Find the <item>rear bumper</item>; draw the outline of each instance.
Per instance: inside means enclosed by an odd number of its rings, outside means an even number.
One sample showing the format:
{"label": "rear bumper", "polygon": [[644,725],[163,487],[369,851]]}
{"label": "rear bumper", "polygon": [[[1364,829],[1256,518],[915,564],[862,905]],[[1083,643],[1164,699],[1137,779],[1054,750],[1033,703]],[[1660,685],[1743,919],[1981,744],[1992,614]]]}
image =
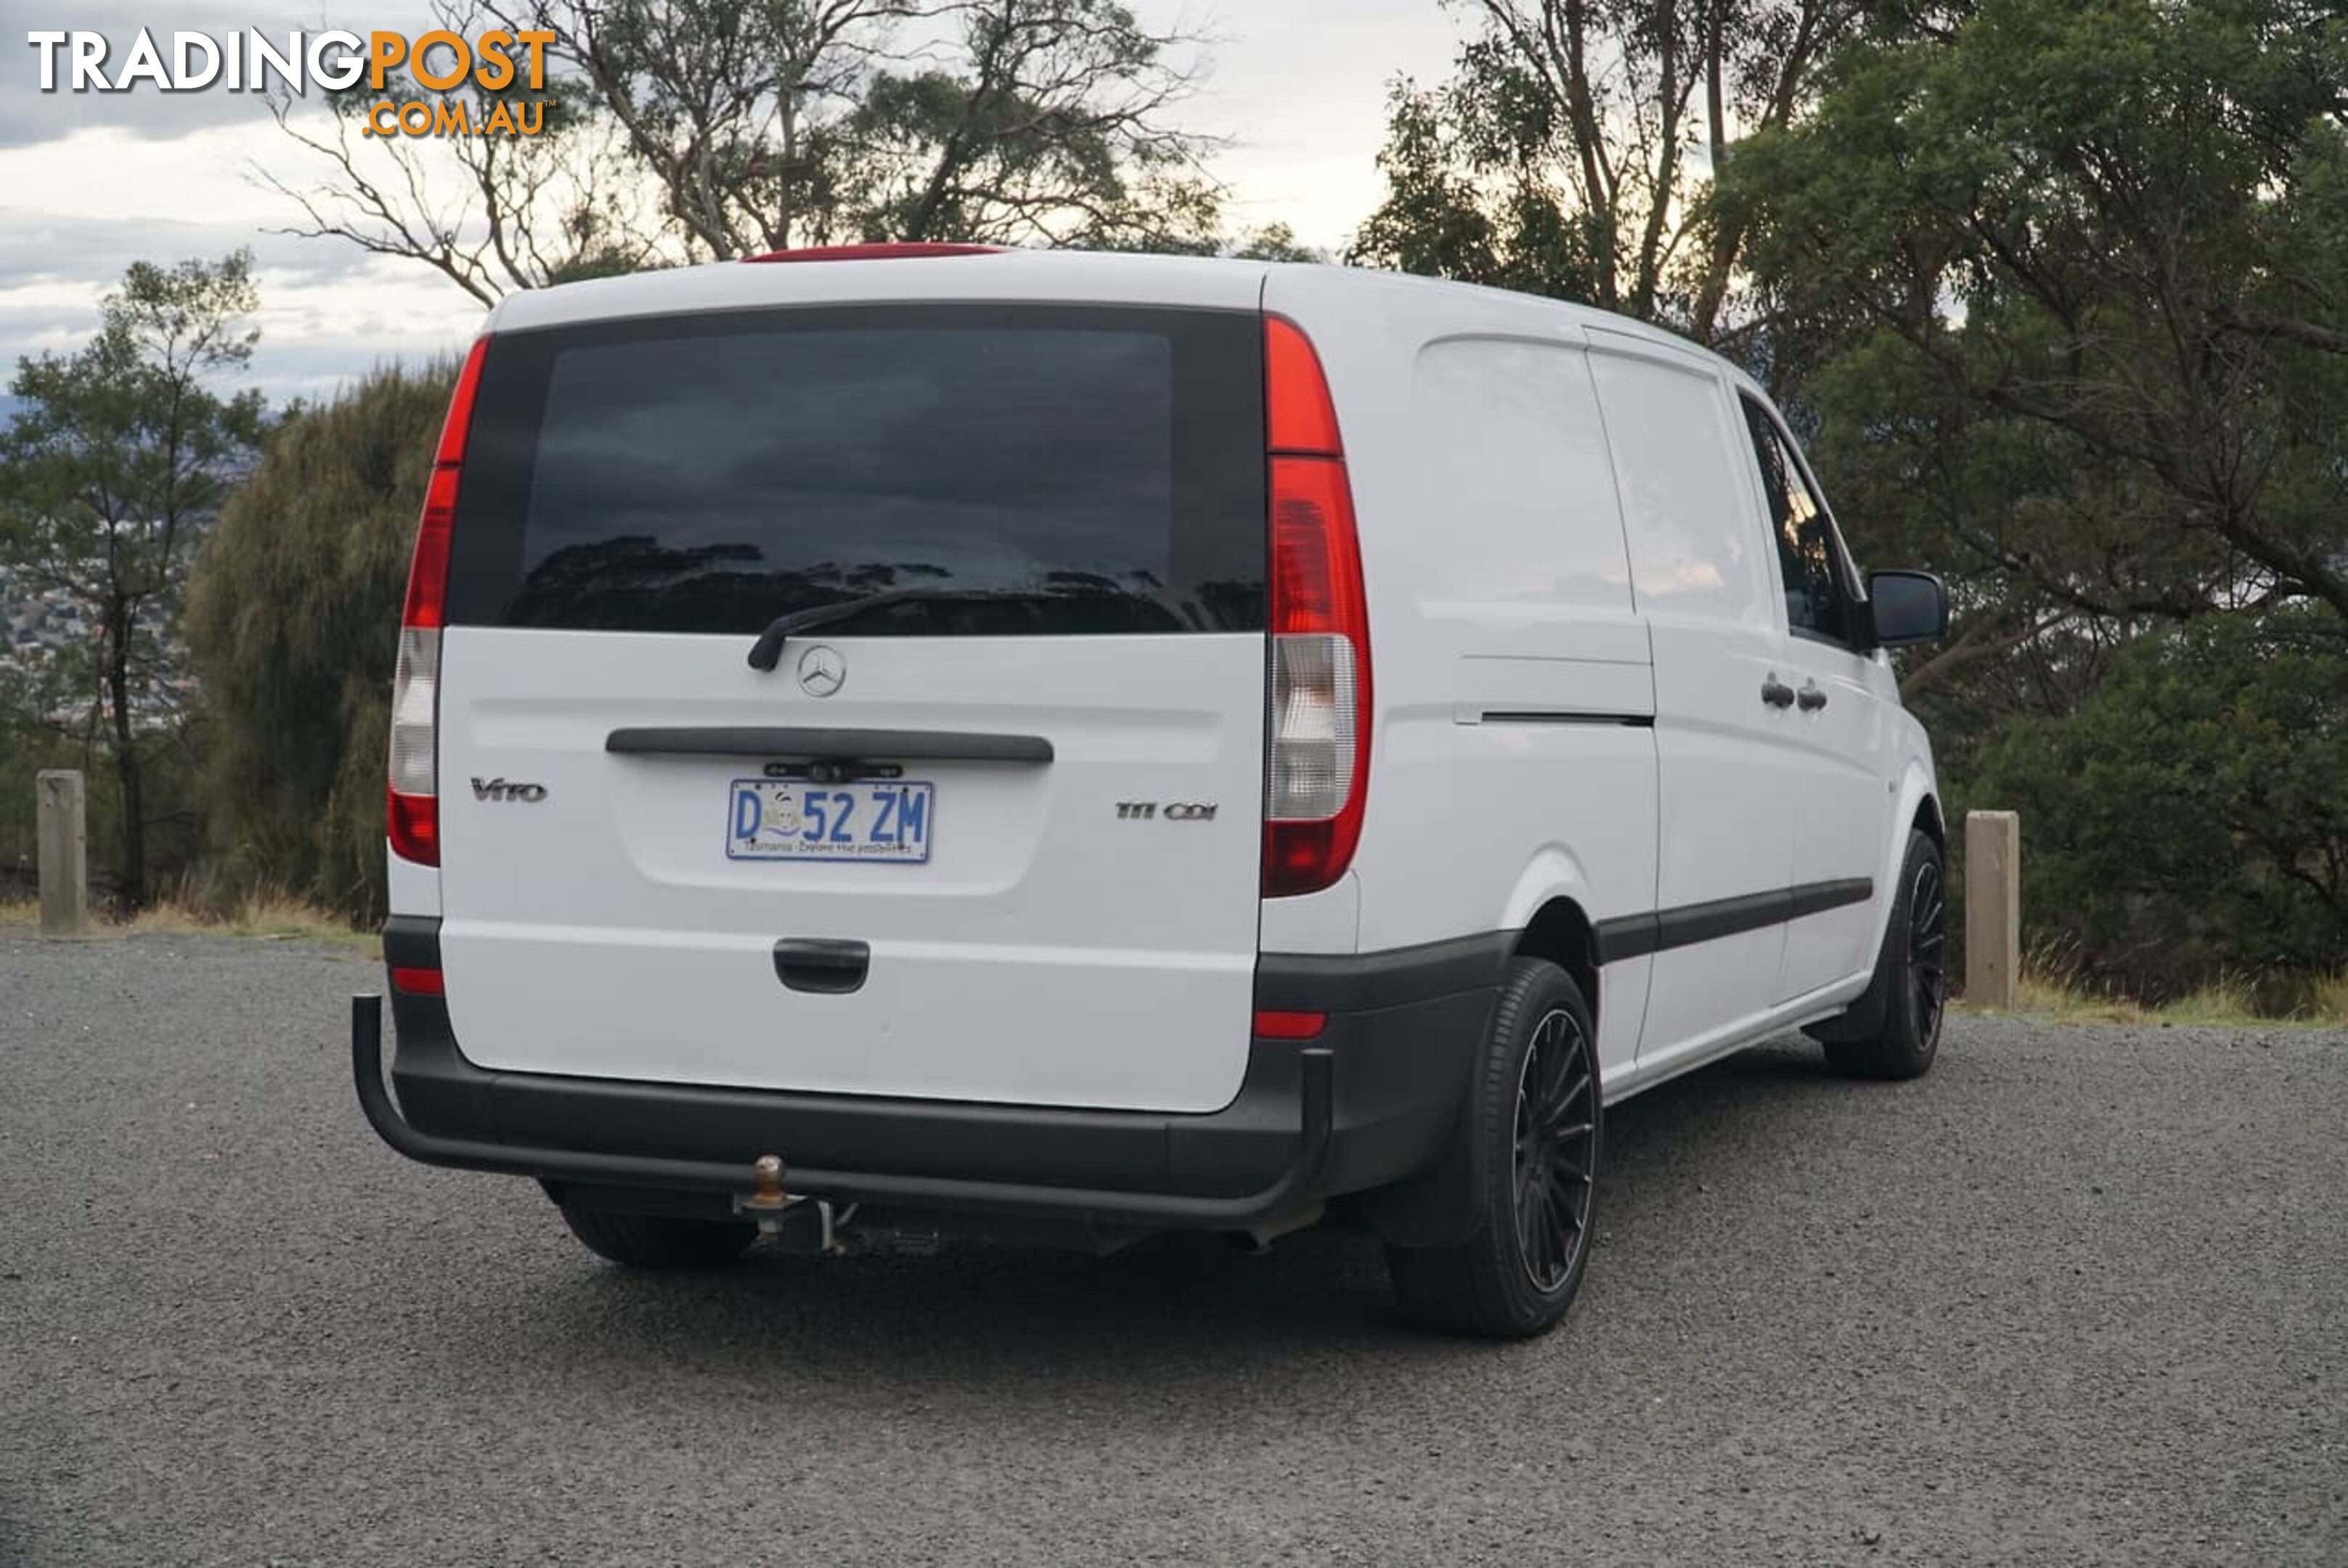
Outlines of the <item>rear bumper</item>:
{"label": "rear bumper", "polygon": [[[491,1071],[464,1057],[440,998],[395,993],[396,1107],[383,1087],[379,1006],[364,997],[354,1003],[353,1064],[363,1108],[386,1143],[424,1163],[531,1175],[548,1182],[723,1198],[751,1190],[751,1163],[768,1153],[785,1160],[791,1194],[891,1209],[1075,1220],[1103,1227],[1236,1229],[1303,1210],[1325,1198],[1388,1186],[1431,1168],[1446,1148],[1510,943],[1500,935],[1362,958],[1263,957],[1255,989],[1259,1009],[1326,1012],[1328,1026],[1311,1041],[1255,1040],[1241,1089],[1227,1107],[1208,1115],[1101,1112],[766,1091]],[[384,933],[391,966],[438,967],[437,921],[396,917]]]}

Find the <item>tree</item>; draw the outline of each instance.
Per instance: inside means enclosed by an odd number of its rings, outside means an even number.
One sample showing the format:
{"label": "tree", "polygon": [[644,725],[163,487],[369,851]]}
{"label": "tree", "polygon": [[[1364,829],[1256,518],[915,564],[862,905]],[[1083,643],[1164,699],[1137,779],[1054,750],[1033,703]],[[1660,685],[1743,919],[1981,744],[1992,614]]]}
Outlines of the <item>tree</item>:
{"label": "tree", "polygon": [[1206,139],[1167,126],[1165,115],[1188,89],[1189,78],[1166,57],[1177,37],[1151,33],[1116,0],[975,0],[959,15],[963,65],[876,74],[845,128],[846,168],[841,185],[864,239],[947,240],[1077,246],[1172,246],[1215,231],[1220,193],[1200,171]]}
{"label": "tree", "polygon": [[243,323],[257,308],[249,253],[240,251],[217,263],[133,264],[119,289],[102,300],[100,332],[78,353],[21,360],[10,391],[24,405],[0,440],[0,559],[25,587],[55,595],[87,613],[97,636],[87,663],[67,656],[56,669],[63,701],[57,721],[75,724],[84,713],[110,756],[118,788],[119,891],[128,907],[142,903],[148,891],[146,740],[184,718],[184,688],[171,641],[188,561],[260,435],[263,405],[257,391],[223,398],[213,384],[244,367],[258,334]]}
{"label": "tree", "polygon": [[294,412],[272,432],[259,464],[226,506],[195,567],[188,590],[187,629],[211,720],[203,789],[214,849],[232,878],[291,891],[365,921],[384,913],[383,796],[392,670],[406,572],[438,432],[453,387],[455,366],[439,363],[421,370],[380,368],[330,402]]}
{"label": "tree", "polygon": [[1748,260],[1767,308],[1819,365],[1804,392],[1861,542],[1901,540],[1965,580],[1988,647],[2048,620],[2131,630],[2221,610],[2310,601],[2348,634],[2348,40],[2333,6],[2306,0],[2098,0],[2080,5],[1986,0],[1944,10],[1919,37],[1855,51],[1812,118],[1741,149],[1724,179],[1720,204],[1755,236]]}
{"label": "tree", "polygon": [[1960,605],[1955,638],[1909,664],[1902,685],[1934,726],[1945,774],[1963,798],[2023,810],[2034,824],[2029,907],[2059,912],[2085,968],[2155,993],[2231,968],[2304,968],[2338,950],[2336,827],[2338,713],[2322,699],[2348,675],[2348,43],[2333,7],[2293,0],[2096,0],[2071,5],[1984,0],[1910,9],[1839,57],[1815,114],[1742,145],[1716,190],[1717,209],[1743,223],[1757,313],[1799,380],[1797,407],[1858,552],[1943,570]]}
{"label": "tree", "polygon": [[1212,142],[1173,127],[1170,114],[1189,89],[1189,36],[1148,28],[1118,0],[440,0],[444,24],[460,31],[489,26],[550,32],[549,133],[537,138],[471,137],[426,143],[365,136],[355,119],[383,95],[344,95],[332,135],[282,109],[287,134],[328,161],[325,182],[302,190],[272,179],[304,205],[308,232],[337,235],[376,252],[425,261],[480,299],[593,273],[839,241],[955,240],[1004,243],[1194,249],[1211,244],[1220,191],[1202,168]]}
{"label": "tree", "polygon": [[1728,164],[1740,136],[1787,125],[1807,104],[1825,52],[1853,27],[1863,7],[1850,0],[1473,0],[1479,26],[1447,83],[1427,90],[1405,78],[1393,90],[1387,141],[1379,157],[1389,195],[1357,234],[1353,257],[1365,262],[1575,300],[1671,325],[1705,342],[1719,334],[1746,238],[1741,215],[1712,213],[1702,200],[1707,181]]}
{"label": "tree", "polygon": [[[520,76],[503,90],[489,91],[469,82],[447,97],[465,109],[469,125],[489,126],[493,112],[537,115],[533,135],[456,135],[426,138],[373,134],[368,119],[380,106],[439,101],[396,77],[380,93],[361,83],[330,97],[326,116],[305,113],[300,100],[276,92],[269,107],[282,133],[327,171],[318,182],[292,182],[258,165],[252,173],[298,208],[303,220],[286,232],[345,240],[371,253],[421,261],[488,306],[510,291],[641,270],[669,259],[658,205],[648,199],[616,127],[601,113],[588,84],[573,77],[551,77],[536,90]],[[485,0],[434,0],[436,25],[469,38],[504,23]]]}
{"label": "tree", "polygon": [[2114,660],[2106,679],[2062,720],[2025,714],[2008,720],[1985,747],[1967,790],[1978,800],[2023,811],[2030,846],[2024,860],[2025,932],[2035,949],[2057,949],[2071,967],[2155,999],[2225,979],[2254,977],[2273,993],[2260,999],[2289,1006],[2307,980],[2348,960],[2348,657],[2317,608],[2291,611],[2215,614],[2137,639]]}
{"label": "tree", "polygon": [[1299,241],[1288,222],[1276,220],[1241,234],[1229,250],[1234,259],[1284,263],[1329,264],[1332,259],[1327,252]]}
{"label": "tree", "polygon": [[889,56],[897,25],[929,14],[922,0],[536,0],[527,7],[528,23],[556,33],[561,60],[578,73],[592,100],[618,128],[638,172],[657,192],[664,216],[690,256],[723,259],[839,238],[844,124]]}

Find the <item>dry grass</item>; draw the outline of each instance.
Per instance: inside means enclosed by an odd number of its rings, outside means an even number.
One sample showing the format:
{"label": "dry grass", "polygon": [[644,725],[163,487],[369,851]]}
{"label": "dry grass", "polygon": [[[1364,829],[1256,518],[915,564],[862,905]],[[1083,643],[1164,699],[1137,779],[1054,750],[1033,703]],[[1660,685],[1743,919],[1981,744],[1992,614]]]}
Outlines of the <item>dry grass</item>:
{"label": "dry grass", "polygon": [[2158,1018],[2166,1021],[2181,1024],[2231,1024],[2250,1021],[2273,1021],[2263,1018],[2253,989],[2238,976],[2226,975],[2191,993],[2177,999],[2157,1009]]}
{"label": "dry grass", "polygon": [[2315,980],[2311,989],[2309,1012],[2312,1018],[2335,1026],[2348,1026],[2348,968]]}
{"label": "dry grass", "polygon": [[2105,994],[2078,984],[2066,976],[2025,968],[2017,987],[2017,1012],[2053,1018],[2071,1022],[2143,1023],[2149,1016],[2141,1005],[2130,999]]}
{"label": "dry grass", "polygon": [[2348,1024],[2348,972],[2314,982],[2302,1003],[2280,1012],[2261,1006],[2258,988],[2245,977],[2228,975],[2193,992],[2156,1006],[2096,990],[2069,975],[2043,968],[2024,968],[2015,1012],[2070,1023],[2238,1027],[2297,1026],[2333,1030]]}
{"label": "dry grass", "polygon": [[[110,921],[93,912],[93,936],[99,938],[151,933],[207,935],[253,940],[295,940],[314,942],[371,957],[380,955],[379,938],[373,932],[357,930],[340,917],[283,893],[263,891],[238,897],[215,909],[187,897],[166,897],[125,923]],[[36,927],[39,918],[37,900],[0,901],[0,928]]]}
{"label": "dry grass", "polygon": [[[2024,954],[2016,989],[2018,1003],[2011,1011],[2067,1021],[2132,1024],[2146,1022],[2149,1014],[2137,1000],[2109,993],[2084,980],[2070,951],[2061,947],[2034,948]],[[1967,1010],[1987,1012],[2002,1010],[1976,1007],[1959,997],[1952,1005]]]}
{"label": "dry grass", "polygon": [[2323,1021],[2305,1007],[2275,1008],[2272,988],[2261,987],[2254,976],[2229,973],[2190,993],[2155,1006],[2116,993],[2089,980],[2072,945],[2059,943],[2035,948],[2024,954],[2015,1012],[2075,1023],[2235,1026]]}
{"label": "dry grass", "polygon": [[379,938],[375,933],[356,930],[347,921],[285,894],[265,890],[244,895],[217,912],[188,901],[166,899],[140,911],[128,925],[130,931],[204,934],[263,940],[301,940],[317,942],[370,955],[380,953]]}
{"label": "dry grass", "polygon": [[2023,1009],[2075,1020],[2127,1023],[2143,1022],[2147,1016],[2143,1006],[2132,999],[2112,996],[2077,988],[2065,980],[2048,977],[2026,976],[2019,990]]}

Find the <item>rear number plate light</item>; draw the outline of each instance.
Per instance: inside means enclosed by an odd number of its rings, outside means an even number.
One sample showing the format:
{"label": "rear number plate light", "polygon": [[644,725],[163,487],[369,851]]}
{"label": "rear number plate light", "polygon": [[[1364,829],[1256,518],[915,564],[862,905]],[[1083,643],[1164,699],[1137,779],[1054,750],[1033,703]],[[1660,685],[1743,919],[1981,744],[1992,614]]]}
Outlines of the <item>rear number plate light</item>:
{"label": "rear number plate light", "polygon": [[825,784],[761,779],[736,779],[729,787],[726,852],[730,859],[778,861],[854,861],[922,865],[930,859],[935,789],[930,783],[901,781]]}

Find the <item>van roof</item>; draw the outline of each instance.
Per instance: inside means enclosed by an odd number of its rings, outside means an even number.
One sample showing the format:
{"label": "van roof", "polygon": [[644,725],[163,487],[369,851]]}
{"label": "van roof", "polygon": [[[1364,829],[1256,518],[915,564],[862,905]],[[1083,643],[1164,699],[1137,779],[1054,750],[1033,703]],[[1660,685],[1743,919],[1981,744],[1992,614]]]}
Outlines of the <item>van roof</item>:
{"label": "van roof", "polygon": [[1443,315],[1453,320],[1479,303],[1492,311],[1495,331],[1530,313],[1552,329],[1562,321],[1644,339],[1688,352],[1705,352],[1669,332],[1598,309],[1478,285],[1348,266],[1115,252],[1012,249],[990,254],[828,260],[807,265],[762,265],[726,261],[588,281],[510,294],[489,313],[484,331],[510,332],[636,316],[788,305],[901,301],[957,302],[1050,301],[1069,303],[1147,304],[1244,310],[1261,308],[1267,283],[1277,275],[1282,295],[1293,299],[1299,292],[1375,292],[1447,303]]}

